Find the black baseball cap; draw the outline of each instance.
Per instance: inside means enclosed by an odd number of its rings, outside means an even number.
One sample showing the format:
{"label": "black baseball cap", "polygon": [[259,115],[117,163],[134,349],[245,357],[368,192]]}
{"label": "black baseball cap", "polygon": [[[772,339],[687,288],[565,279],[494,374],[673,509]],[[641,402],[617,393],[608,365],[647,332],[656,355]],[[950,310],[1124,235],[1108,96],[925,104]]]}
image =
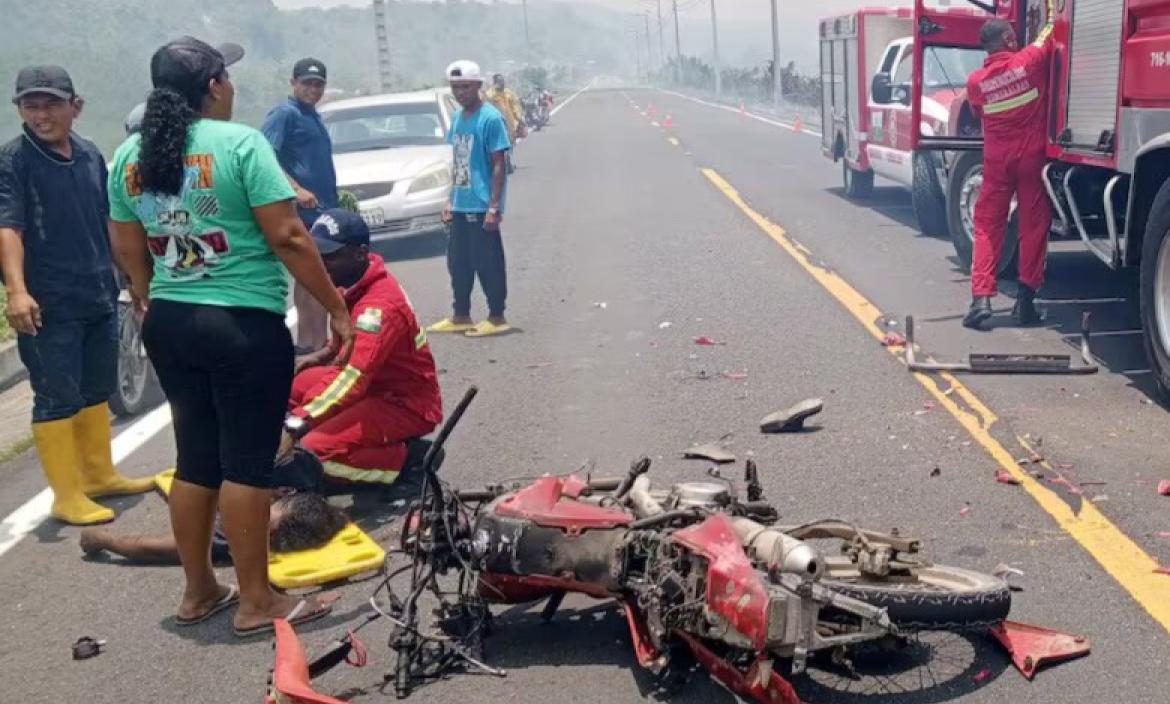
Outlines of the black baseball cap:
{"label": "black baseball cap", "polygon": [[326,210],[320,215],[311,228],[311,234],[322,254],[333,253],[348,245],[361,246],[368,246],[370,241],[370,232],[367,224],[360,215],[351,211],[337,208]]}
{"label": "black baseball cap", "polygon": [[327,71],[324,63],[314,58],[304,58],[296,62],[293,69],[293,80],[310,79],[318,79],[322,81],[327,81]]}
{"label": "black baseball cap", "polygon": [[67,71],[63,67],[52,65],[41,65],[22,68],[18,73],[13,103],[17,102],[23,97],[34,94],[47,94],[65,100],[70,100],[76,95],[72,80]]}
{"label": "black baseball cap", "polygon": [[152,57],[150,67],[153,87],[170,87],[185,95],[189,92],[199,93],[211,79],[220,76],[225,69],[241,60],[246,52],[239,44],[225,43],[216,47],[189,36],[184,36],[167,43],[158,49]]}

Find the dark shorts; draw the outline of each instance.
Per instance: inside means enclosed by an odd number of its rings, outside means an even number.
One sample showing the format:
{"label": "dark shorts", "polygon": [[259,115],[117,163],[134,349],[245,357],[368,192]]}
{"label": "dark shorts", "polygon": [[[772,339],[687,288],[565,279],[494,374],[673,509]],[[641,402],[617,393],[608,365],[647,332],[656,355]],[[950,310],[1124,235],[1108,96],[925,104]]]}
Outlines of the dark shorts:
{"label": "dark shorts", "polygon": [[259,309],[189,304],[153,299],[143,326],[143,341],[172,409],[177,449],[177,476],[182,480],[209,488],[218,488],[224,480],[260,488],[270,488],[292,380],[293,358],[292,339],[281,315]]}
{"label": "dark shorts", "polygon": [[29,372],[30,384],[34,392],[33,422],[44,422],[69,418],[85,408],[107,401],[115,389],[117,374],[118,330],[116,312],[81,320],[46,320],[35,336],[18,334],[18,349],[21,360]]}

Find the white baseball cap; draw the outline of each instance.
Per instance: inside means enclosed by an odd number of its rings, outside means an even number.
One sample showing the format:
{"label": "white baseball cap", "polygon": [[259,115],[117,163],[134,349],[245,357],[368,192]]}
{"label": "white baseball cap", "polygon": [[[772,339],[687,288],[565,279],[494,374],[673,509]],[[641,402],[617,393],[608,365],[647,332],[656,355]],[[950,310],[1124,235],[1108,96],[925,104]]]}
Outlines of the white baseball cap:
{"label": "white baseball cap", "polygon": [[478,82],[483,83],[484,80],[480,66],[476,62],[468,60],[457,60],[449,65],[446,70],[446,75],[449,81]]}

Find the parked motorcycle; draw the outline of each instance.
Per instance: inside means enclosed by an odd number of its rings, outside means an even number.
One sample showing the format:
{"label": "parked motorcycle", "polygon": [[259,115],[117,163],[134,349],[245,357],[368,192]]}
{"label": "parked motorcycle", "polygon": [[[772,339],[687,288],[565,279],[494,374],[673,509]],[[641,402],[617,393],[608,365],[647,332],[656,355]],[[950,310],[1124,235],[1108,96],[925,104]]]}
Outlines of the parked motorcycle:
{"label": "parked motorcycle", "polygon": [[533,131],[540,131],[549,121],[551,102],[546,91],[538,91],[529,94],[522,102],[525,114],[524,121]]}
{"label": "parked motorcycle", "polygon": [[[764,497],[755,463],[748,461],[743,482],[733,482],[716,475],[659,489],[649,479],[650,460],[642,457],[622,478],[600,479],[576,475],[548,476],[470,491],[451,490],[429,471],[421,500],[407,512],[395,563],[369,603],[374,613],[306,667],[295,635],[287,626],[277,629],[277,673],[272,694],[293,685],[288,663],[301,658],[300,701],[336,702],[309,689],[307,677],[319,675],[351,655],[355,630],[382,617],[396,626],[389,645],[397,655],[395,669],[385,676],[401,699],[423,681],[444,675],[453,667],[472,668],[502,677],[504,673],[479,659],[479,646],[492,627],[491,605],[547,601],[543,617],[551,620],[567,592],[618,601],[624,611],[638,662],[667,682],[680,679],[697,663],[733,692],[757,702],[799,704],[787,677],[823,662],[848,667],[853,649],[862,644],[897,646],[911,633],[934,630],[957,631],[995,626],[1005,620],[1012,600],[1008,585],[1000,578],[924,560],[919,539],[827,518],[793,526],[777,526],[778,512]],[[424,596],[436,615],[434,624],[421,625]],[[449,422],[434,445],[440,448],[453,423]],[[455,423],[470,399],[466,397],[452,416]]]}
{"label": "parked motorcycle", "polygon": [[118,330],[117,385],[109,400],[110,409],[119,417],[130,417],[142,414],[162,402],[165,398],[160,383],[147,355],[141,338],[142,324],[134,310],[129,291],[123,276],[119,275],[119,280],[122,285],[117,304]]}

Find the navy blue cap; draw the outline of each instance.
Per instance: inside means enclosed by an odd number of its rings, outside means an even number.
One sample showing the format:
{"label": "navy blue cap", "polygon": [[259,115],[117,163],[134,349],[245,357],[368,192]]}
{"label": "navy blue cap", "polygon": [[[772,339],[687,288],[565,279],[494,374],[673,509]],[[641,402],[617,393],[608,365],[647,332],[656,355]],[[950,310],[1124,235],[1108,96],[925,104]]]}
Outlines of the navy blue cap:
{"label": "navy blue cap", "polygon": [[349,245],[368,246],[370,241],[370,232],[367,224],[356,212],[335,208],[325,210],[314,223],[311,229],[312,236],[322,254],[329,254]]}

